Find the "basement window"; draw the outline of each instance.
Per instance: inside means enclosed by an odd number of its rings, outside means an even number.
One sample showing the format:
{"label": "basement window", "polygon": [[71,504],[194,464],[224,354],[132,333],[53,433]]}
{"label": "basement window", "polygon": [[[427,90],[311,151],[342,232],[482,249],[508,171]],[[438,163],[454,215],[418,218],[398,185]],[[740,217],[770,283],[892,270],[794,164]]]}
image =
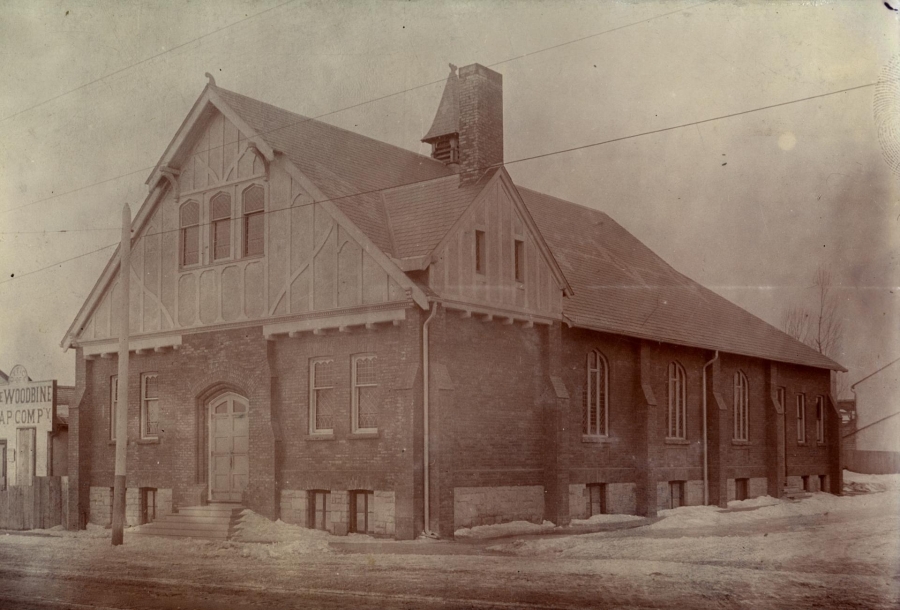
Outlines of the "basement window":
{"label": "basement window", "polygon": [[486,239],[485,232],[481,230],[475,230],[475,270],[477,274],[484,275],[486,266],[486,252],[485,243]]}
{"label": "basement window", "polygon": [[375,520],[374,511],[374,492],[370,490],[355,490],[350,492],[350,522],[349,526],[350,532],[364,534],[370,534],[374,533],[374,524]]}
{"label": "basement window", "polygon": [[808,475],[803,475],[802,477],[801,475],[802,483],[802,488],[804,492],[809,492],[811,491],[810,484],[810,476]]}
{"label": "basement window", "polygon": [[156,488],[140,488],[141,504],[141,514],[140,523],[143,524],[151,523],[156,520]]}
{"label": "basement window", "polygon": [[669,481],[669,507],[674,509],[685,505],[685,481]]}
{"label": "basement window", "polygon": [[819,490],[823,492],[827,492],[827,475],[818,475],[819,479]]}
{"label": "basement window", "polygon": [[525,244],[523,240],[516,239],[514,242],[514,269],[515,281],[518,283],[524,283],[525,273]]}
{"label": "basement window", "polygon": [[749,495],[749,479],[745,478],[740,478],[735,480],[735,499],[739,501],[748,499]]}
{"label": "basement window", "polygon": [[607,488],[605,483],[600,483],[596,484],[590,484],[587,486],[589,503],[589,517],[591,516],[608,513],[607,500]]}
{"label": "basement window", "polygon": [[328,517],[328,513],[330,509],[330,492],[325,490],[311,490],[309,493],[309,523],[311,528],[325,531],[327,529]]}

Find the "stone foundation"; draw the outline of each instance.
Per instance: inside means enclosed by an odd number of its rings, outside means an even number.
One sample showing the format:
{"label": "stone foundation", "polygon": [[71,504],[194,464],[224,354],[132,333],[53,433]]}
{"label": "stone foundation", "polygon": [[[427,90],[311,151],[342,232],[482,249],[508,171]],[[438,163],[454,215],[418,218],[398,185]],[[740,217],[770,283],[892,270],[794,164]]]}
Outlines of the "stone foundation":
{"label": "stone foundation", "polygon": [[395,535],[395,493],[392,491],[374,491],[374,534],[379,535],[391,536]]}
{"label": "stone foundation", "polygon": [[89,523],[106,526],[111,524],[112,512],[112,488],[108,487],[90,487],[90,498]]}
{"label": "stone foundation", "polygon": [[[280,500],[280,519],[286,523],[309,527],[309,515],[308,494],[307,490],[282,490]],[[375,491],[374,492],[374,535],[395,536],[395,493],[391,491]],[[328,516],[326,520],[326,530],[336,535],[346,535],[349,529],[349,491],[339,490],[330,490]]]}
{"label": "stone foundation", "polygon": [[286,523],[308,527],[308,498],[306,490],[282,490],[280,501],[280,519]]}
{"label": "stone foundation", "polygon": [[704,486],[702,480],[690,480],[685,483],[685,505],[692,506],[703,506],[703,492]]}
{"label": "stone foundation", "polygon": [[454,488],[454,529],[523,520],[541,524],[544,511],[544,486],[510,486],[508,487],[462,487]]}
{"label": "stone foundation", "polygon": [[[90,487],[90,501],[89,522],[104,526],[112,524],[112,488],[104,487]],[[141,524],[141,488],[126,488],[126,526],[135,526]],[[156,518],[158,519],[172,512],[172,489],[157,489],[156,494]]]}
{"label": "stone foundation", "polygon": [[748,485],[748,497],[753,498],[768,495],[768,479],[764,477],[759,477],[757,478],[750,478]]}

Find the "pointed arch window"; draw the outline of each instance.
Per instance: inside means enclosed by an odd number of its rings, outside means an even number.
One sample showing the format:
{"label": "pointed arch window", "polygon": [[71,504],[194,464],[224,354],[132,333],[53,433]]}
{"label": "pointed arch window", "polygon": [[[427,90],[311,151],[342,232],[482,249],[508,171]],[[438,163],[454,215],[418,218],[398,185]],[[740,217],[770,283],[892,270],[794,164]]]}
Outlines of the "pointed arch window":
{"label": "pointed arch window", "polygon": [[212,248],[212,256],[214,261],[231,258],[231,219],[232,213],[231,196],[226,193],[217,193],[210,202],[210,240]]}
{"label": "pointed arch window", "polygon": [[242,208],[243,212],[242,227],[243,257],[255,256],[264,254],[264,225],[265,191],[262,185],[255,184],[243,191],[242,200]]}
{"label": "pointed arch window", "polygon": [[668,367],[668,400],[667,423],[667,437],[675,439],[686,439],[686,377],[684,369],[680,363],[672,361]]}
{"label": "pointed arch window", "polygon": [[199,263],[200,245],[200,207],[198,201],[188,201],[181,206],[180,211],[180,262],[181,266],[191,266]]}
{"label": "pointed arch window", "polygon": [[739,370],[734,373],[733,392],[733,440],[743,441],[747,441],[749,437],[748,431],[749,405],[749,385],[747,377],[742,371]]}
{"label": "pointed arch window", "polygon": [[583,428],[583,434],[590,436],[608,436],[608,362],[599,350],[592,350],[587,354],[586,369],[586,381],[584,395]]}

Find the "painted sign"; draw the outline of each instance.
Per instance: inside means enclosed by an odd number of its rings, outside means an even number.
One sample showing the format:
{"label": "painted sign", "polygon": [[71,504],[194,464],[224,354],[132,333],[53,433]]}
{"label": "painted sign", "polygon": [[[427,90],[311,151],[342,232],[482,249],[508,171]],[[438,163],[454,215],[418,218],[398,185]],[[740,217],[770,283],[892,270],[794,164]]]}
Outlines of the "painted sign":
{"label": "painted sign", "polygon": [[45,476],[49,475],[50,451],[50,436],[52,432],[55,412],[56,381],[31,381],[24,367],[17,364],[12,370],[6,383],[0,382],[0,442],[5,441],[7,465],[6,472],[7,480],[0,483],[0,489],[6,485],[31,485],[32,476]]}

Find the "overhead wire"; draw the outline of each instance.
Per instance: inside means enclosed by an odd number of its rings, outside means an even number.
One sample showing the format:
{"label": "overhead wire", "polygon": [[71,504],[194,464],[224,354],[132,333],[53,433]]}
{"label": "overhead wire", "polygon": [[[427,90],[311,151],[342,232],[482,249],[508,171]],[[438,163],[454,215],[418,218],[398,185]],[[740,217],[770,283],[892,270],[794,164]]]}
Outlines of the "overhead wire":
{"label": "overhead wire", "polygon": [[[587,144],[524,157],[497,164],[488,165],[467,170],[463,173],[486,171],[491,169],[578,151],[647,136],[732,118],[749,114],[837,95],[872,87],[878,85],[874,82],[792,100],[767,105],[699,120],[599,141]],[[451,176],[440,176],[435,178],[430,178],[397,184],[386,187],[361,191],[346,195],[318,200],[278,210],[266,210],[263,214],[279,213],[326,202],[333,202],[371,194],[379,193],[401,187],[416,185],[446,179]],[[64,260],[44,268],[23,274],[19,277],[39,272],[104,249],[116,246],[117,242],[95,251]],[[181,228],[143,234],[140,238],[178,232]],[[1,285],[19,278],[13,277],[0,282]],[[210,222],[192,226],[210,226]]]}
{"label": "overhead wire", "polygon": [[[493,67],[528,57],[593,38],[639,25],[677,13],[682,12],[717,2],[719,0],[706,0],[706,1],[605,30],[564,42],[488,64],[487,67]],[[439,79],[337,109],[310,117],[302,117],[298,121],[279,126],[271,130],[259,132],[260,136],[265,135],[289,128],[309,121],[316,120],[404,94],[413,91],[445,82],[446,76]],[[138,173],[154,169],[156,165],[138,169],[67,191],[36,200],[23,205],[3,210],[0,210],[1,214],[23,209],[35,205],[117,180]],[[224,144],[208,149],[216,150],[225,146]]]}
{"label": "overhead wire", "polygon": [[250,15],[207,33],[179,44],[166,50],[119,69],[113,71],[95,79],[28,107],[0,119],[1,123],[66,96],[114,76],[125,72],[172,52],[231,28],[237,25],[283,7],[298,0],[288,0],[277,5]]}

